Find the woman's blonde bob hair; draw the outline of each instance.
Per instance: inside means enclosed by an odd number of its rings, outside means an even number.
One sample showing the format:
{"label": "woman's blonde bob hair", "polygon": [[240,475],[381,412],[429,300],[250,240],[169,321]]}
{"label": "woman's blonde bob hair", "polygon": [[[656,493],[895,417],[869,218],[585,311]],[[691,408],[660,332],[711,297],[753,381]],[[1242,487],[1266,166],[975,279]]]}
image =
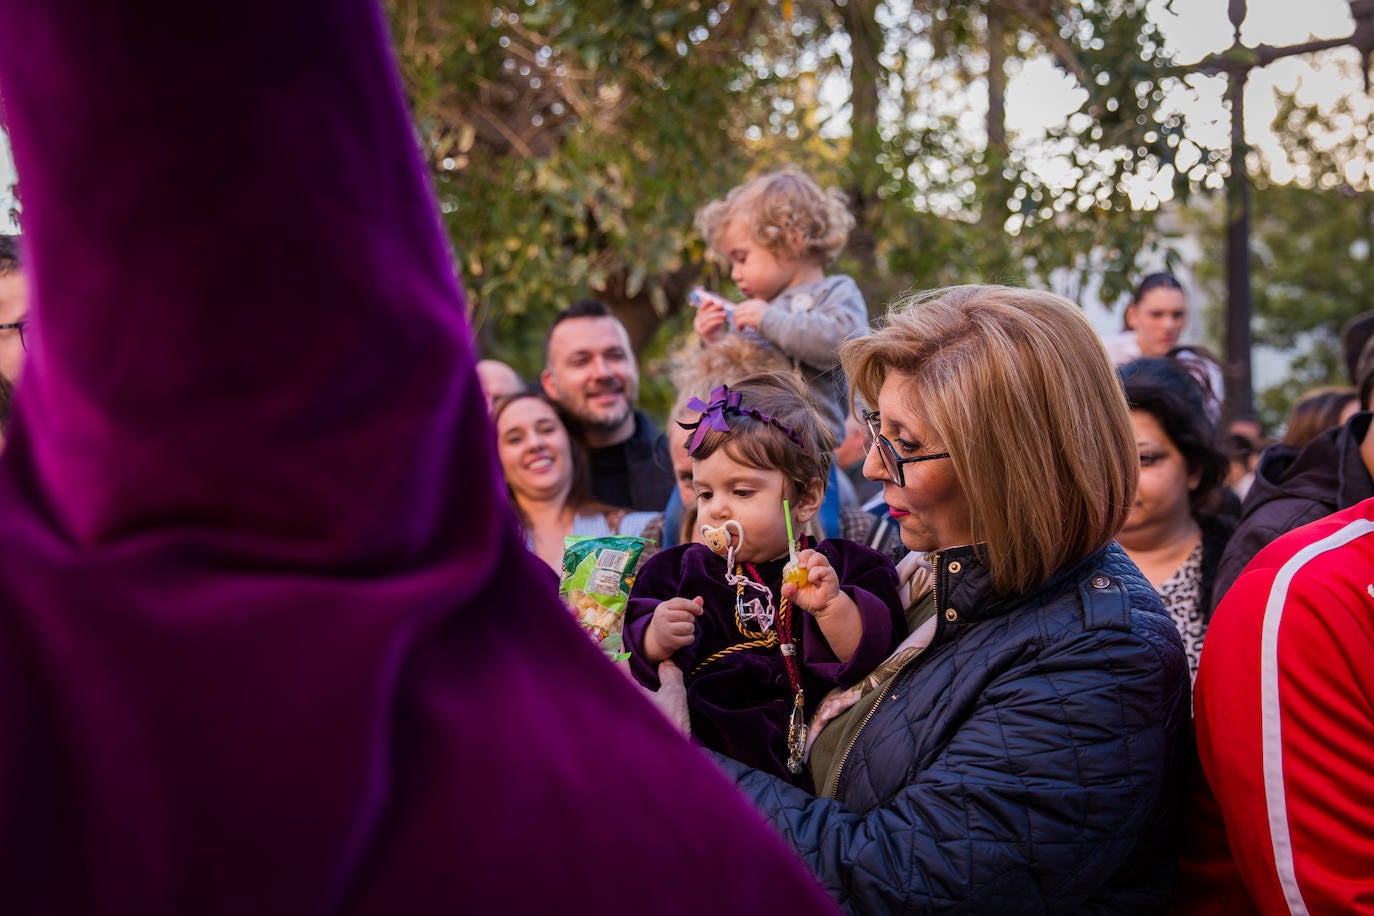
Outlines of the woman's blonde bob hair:
{"label": "woman's blonde bob hair", "polygon": [[843,344],[841,358],[855,394],[872,405],[890,374],[906,377],[908,405],[936,430],[970,506],[973,541],[982,545],[996,591],[1008,595],[1028,590],[1112,540],[1123,525],[1134,499],[1139,473],[1138,451],[1121,385],[1100,340],[1078,308],[1061,297],[1045,292],[999,286],[962,286],[911,295],[895,301],[878,331]]}

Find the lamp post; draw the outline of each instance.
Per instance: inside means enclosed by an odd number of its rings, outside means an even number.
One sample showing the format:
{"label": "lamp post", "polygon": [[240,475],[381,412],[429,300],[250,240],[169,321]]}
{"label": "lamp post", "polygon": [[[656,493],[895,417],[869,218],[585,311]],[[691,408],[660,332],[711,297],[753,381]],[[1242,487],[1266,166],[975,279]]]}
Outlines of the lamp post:
{"label": "lamp post", "polygon": [[1241,44],[1240,31],[1247,14],[1247,0],[1229,0],[1228,14],[1234,33],[1232,46],[1222,53],[1209,56],[1192,68],[1203,72],[1225,74],[1228,78],[1227,95],[1231,112],[1230,174],[1227,180],[1227,280],[1228,284],[1226,358],[1236,374],[1227,384],[1226,401],[1230,417],[1253,414],[1250,261],[1249,250],[1250,206],[1243,109],[1244,89],[1250,72],[1282,58],[1340,47],[1353,47],[1361,52],[1366,93],[1370,87],[1370,56],[1374,46],[1374,0],[1347,0],[1356,25],[1350,37],[1279,47],[1264,45],[1251,48]]}
{"label": "lamp post", "polygon": [[[1228,88],[1231,116],[1230,174],[1226,190],[1228,307],[1226,345],[1227,359],[1235,368],[1235,376],[1227,386],[1226,394],[1231,417],[1253,413],[1250,262],[1249,249],[1250,219],[1250,198],[1244,127],[1244,92],[1250,68],[1244,65],[1229,74]],[[1240,29],[1246,15],[1246,0],[1229,0],[1228,15],[1233,27],[1233,49],[1240,48]]]}

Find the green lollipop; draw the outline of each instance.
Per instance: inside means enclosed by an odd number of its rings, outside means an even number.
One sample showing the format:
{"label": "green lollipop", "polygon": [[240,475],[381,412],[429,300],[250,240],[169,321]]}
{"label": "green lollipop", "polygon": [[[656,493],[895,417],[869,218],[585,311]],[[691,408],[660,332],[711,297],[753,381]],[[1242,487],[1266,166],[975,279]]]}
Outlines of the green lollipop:
{"label": "green lollipop", "polygon": [[789,554],[789,561],[783,568],[783,581],[794,583],[799,588],[804,587],[808,581],[807,571],[798,565],[798,553],[791,520],[789,501],[784,498],[783,505],[788,540]]}

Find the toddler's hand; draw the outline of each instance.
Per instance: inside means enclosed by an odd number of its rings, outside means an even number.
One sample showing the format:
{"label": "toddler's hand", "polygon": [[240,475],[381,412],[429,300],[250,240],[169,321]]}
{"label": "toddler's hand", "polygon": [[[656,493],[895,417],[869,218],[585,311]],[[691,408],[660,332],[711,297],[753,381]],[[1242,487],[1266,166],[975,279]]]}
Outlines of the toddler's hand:
{"label": "toddler's hand", "polygon": [[714,342],[722,337],[726,333],[728,316],[723,301],[713,296],[705,296],[702,304],[698,306],[693,324],[694,332],[705,342]]}
{"label": "toddler's hand", "polygon": [[764,313],[771,305],[766,300],[751,298],[737,304],[734,311],[735,327],[741,331],[748,329],[757,330]]}
{"label": "toddler's hand", "polygon": [[695,639],[696,619],[702,612],[704,600],[699,596],[692,600],[676,597],[663,601],[657,606],[645,635],[645,655],[652,664],[659,664],[676,652],[691,645]]}
{"label": "toddler's hand", "polygon": [[798,566],[807,572],[807,583],[800,587],[791,583],[785,583],[781,590],[782,596],[790,599],[799,607],[814,615],[822,615],[833,600],[840,596],[838,575],[826,557],[815,550],[808,549],[800,552],[797,559]]}

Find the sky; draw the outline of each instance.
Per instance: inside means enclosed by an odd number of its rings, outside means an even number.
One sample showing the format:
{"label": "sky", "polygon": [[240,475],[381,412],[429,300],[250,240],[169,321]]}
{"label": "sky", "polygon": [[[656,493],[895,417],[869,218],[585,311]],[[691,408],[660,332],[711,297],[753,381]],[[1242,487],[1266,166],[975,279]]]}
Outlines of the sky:
{"label": "sky", "polygon": [[[1269,127],[1275,111],[1274,88],[1298,89],[1304,100],[1330,99],[1338,94],[1356,94],[1368,105],[1358,79],[1358,58],[1353,51],[1332,51],[1320,55],[1286,59],[1251,73],[1244,101],[1248,142],[1265,152],[1275,180],[1290,181],[1294,173],[1274,154],[1278,148]],[[1250,0],[1240,39],[1249,46],[1264,43],[1278,46],[1349,35],[1353,25],[1346,0]],[[1168,49],[1179,63],[1191,63],[1231,45],[1233,30],[1227,18],[1228,0],[1151,0],[1151,14],[1164,33]],[[1008,89],[1007,117],[1009,129],[1022,134],[1036,134],[1045,124],[1060,121],[1080,103],[1071,79],[1059,72],[1047,59],[1028,64],[1011,79]],[[1221,148],[1229,143],[1229,118],[1222,101],[1226,80],[1198,76],[1172,100],[1188,115],[1190,133],[1201,143]],[[6,138],[0,133],[0,213],[8,210],[8,188],[14,177]],[[1167,196],[1167,180],[1140,189],[1141,204],[1152,196]],[[980,120],[981,112],[969,112]]]}
{"label": "sky", "polygon": [[[1250,75],[1245,96],[1247,141],[1261,151],[1274,179],[1285,182],[1295,177],[1280,155],[1270,126],[1275,110],[1274,89],[1297,90],[1304,101],[1329,100],[1340,95],[1353,95],[1374,121],[1374,109],[1360,82],[1357,55],[1350,49],[1279,61]],[[1279,46],[1349,35],[1353,25],[1346,0],[1250,0],[1240,39],[1249,46],[1264,43]],[[1165,35],[1166,49],[1180,63],[1190,63],[1231,46],[1234,32],[1227,18],[1228,0],[1151,0],[1151,14]],[[1081,91],[1046,59],[1029,63],[1009,80],[1006,111],[1010,130],[1023,135],[1036,135],[1048,124],[1060,122],[1081,103]],[[1187,116],[1189,134],[1201,144],[1220,148],[1229,145],[1230,118],[1223,103],[1225,78],[1196,76],[1170,100]],[[7,213],[13,169],[5,136],[0,132],[0,214]],[[1138,189],[1137,205],[1153,208],[1169,196],[1167,175],[1143,184]],[[1098,330],[1106,332],[1119,328],[1120,316],[1091,301],[1091,296],[1079,296]],[[967,107],[972,129],[981,130],[981,100]],[[1198,334],[1201,322],[1194,322],[1189,338]],[[1374,163],[1365,164],[1369,175],[1374,175]],[[1047,159],[1043,168],[1052,170],[1056,165]]]}
{"label": "sky", "polygon": [[12,203],[12,198],[9,192],[10,186],[15,182],[14,169],[8,143],[8,138],[4,131],[0,131],[0,232],[11,231],[16,228],[8,217],[9,210]]}
{"label": "sky", "polygon": [[[1327,101],[1339,95],[1355,95],[1371,111],[1360,80],[1358,55],[1351,48],[1285,59],[1251,72],[1245,95],[1246,140],[1262,152],[1274,178],[1283,183],[1296,177],[1281,155],[1270,125],[1276,112],[1275,89],[1297,90],[1302,101]],[[1345,0],[1250,0],[1241,32],[1241,41],[1249,47],[1263,43],[1280,47],[1316,40],[1348,37],[1354,25]],[[1149,11],[1165,36],[1166,50],[1178,64],[1190,64],[1229,47],[1234,39],[1225,0],[1151,0]],[[1007,104],[1008,128],[1024,135],[1036,135],[1046,123],[1058,123],[1081,103],[1082,92],[1046,58],[1028,64],[1009,81]],[[1170,97],[1169,103],[1187,116],[1187,134],[1198,143],[1214,148],[1227,148],[1230,141],[1230,118],[1223,101],[1227,79],[1197,75]],[[1167,198],[1168,180],[1161,180],[1148,189],[1141,187],[1140,205],[1151,191]]]}
{"label": "sky", "polygon": [[[1259,150],[1273,178],[1283,183],[1296,177],[1284,158],[1270,126],[1276,113],[1275,90],[1297,91],[1300,101],[1324,103],[1343,95],[1353,96],[1374,121],[1374,109],[1359,77],[1359,57],[1351,48],[1285,59],[1251,72],[1245,91],[1245,122],[1247,143]],[[1279,47],[1316,40],[1344,38],[1354,27],[1346,0],[1250,0],[1241,32],[1241,42],[1250,47],[1263,43]],[[1232,45],[1234,31],[1227,17],[1227,0],[1154,0],[1150,12],[1164,34],[1167,52],[1180,64],[1192,63]],[[1032,135],[1048,123],[1058,122],[1082,101],[1072,81],[1047,60],[1030,63],[1008,84],[1007,108],[1009,129]],[[1224,104],[1226,78],[1195,76],[1170,101],[1187,116],[1187,134],[1207,147],[1228,148],[1230,141],[1230,116]],[[1281,381],[1288,370],[1286,356],[1257,347],[1254,360],[1254,384],[1257,391]],[[1121,328],[1121,305],[1112,310],[1082,292],[1075,297],[1100,333],[1113,333]],[[1138,205],[1152,196],[1151,208],[1171,196],[1166,175],[1140,191]],[[1184,336],[1186,342],[1200,341],[1202,320],[1194,319]],[[1193,289],[1194,315],[1203,304],[1201,294]],[[1185,264],[1192,252],[1186,240],[1180,247]],[[1374,174],[1374,163],[1366,163],[1366,185]],[[1164,267],[1160,264],[1142,266],[1144,272]],[[1182,272],[1185,286],[1190,286],[1186,270]]]}

